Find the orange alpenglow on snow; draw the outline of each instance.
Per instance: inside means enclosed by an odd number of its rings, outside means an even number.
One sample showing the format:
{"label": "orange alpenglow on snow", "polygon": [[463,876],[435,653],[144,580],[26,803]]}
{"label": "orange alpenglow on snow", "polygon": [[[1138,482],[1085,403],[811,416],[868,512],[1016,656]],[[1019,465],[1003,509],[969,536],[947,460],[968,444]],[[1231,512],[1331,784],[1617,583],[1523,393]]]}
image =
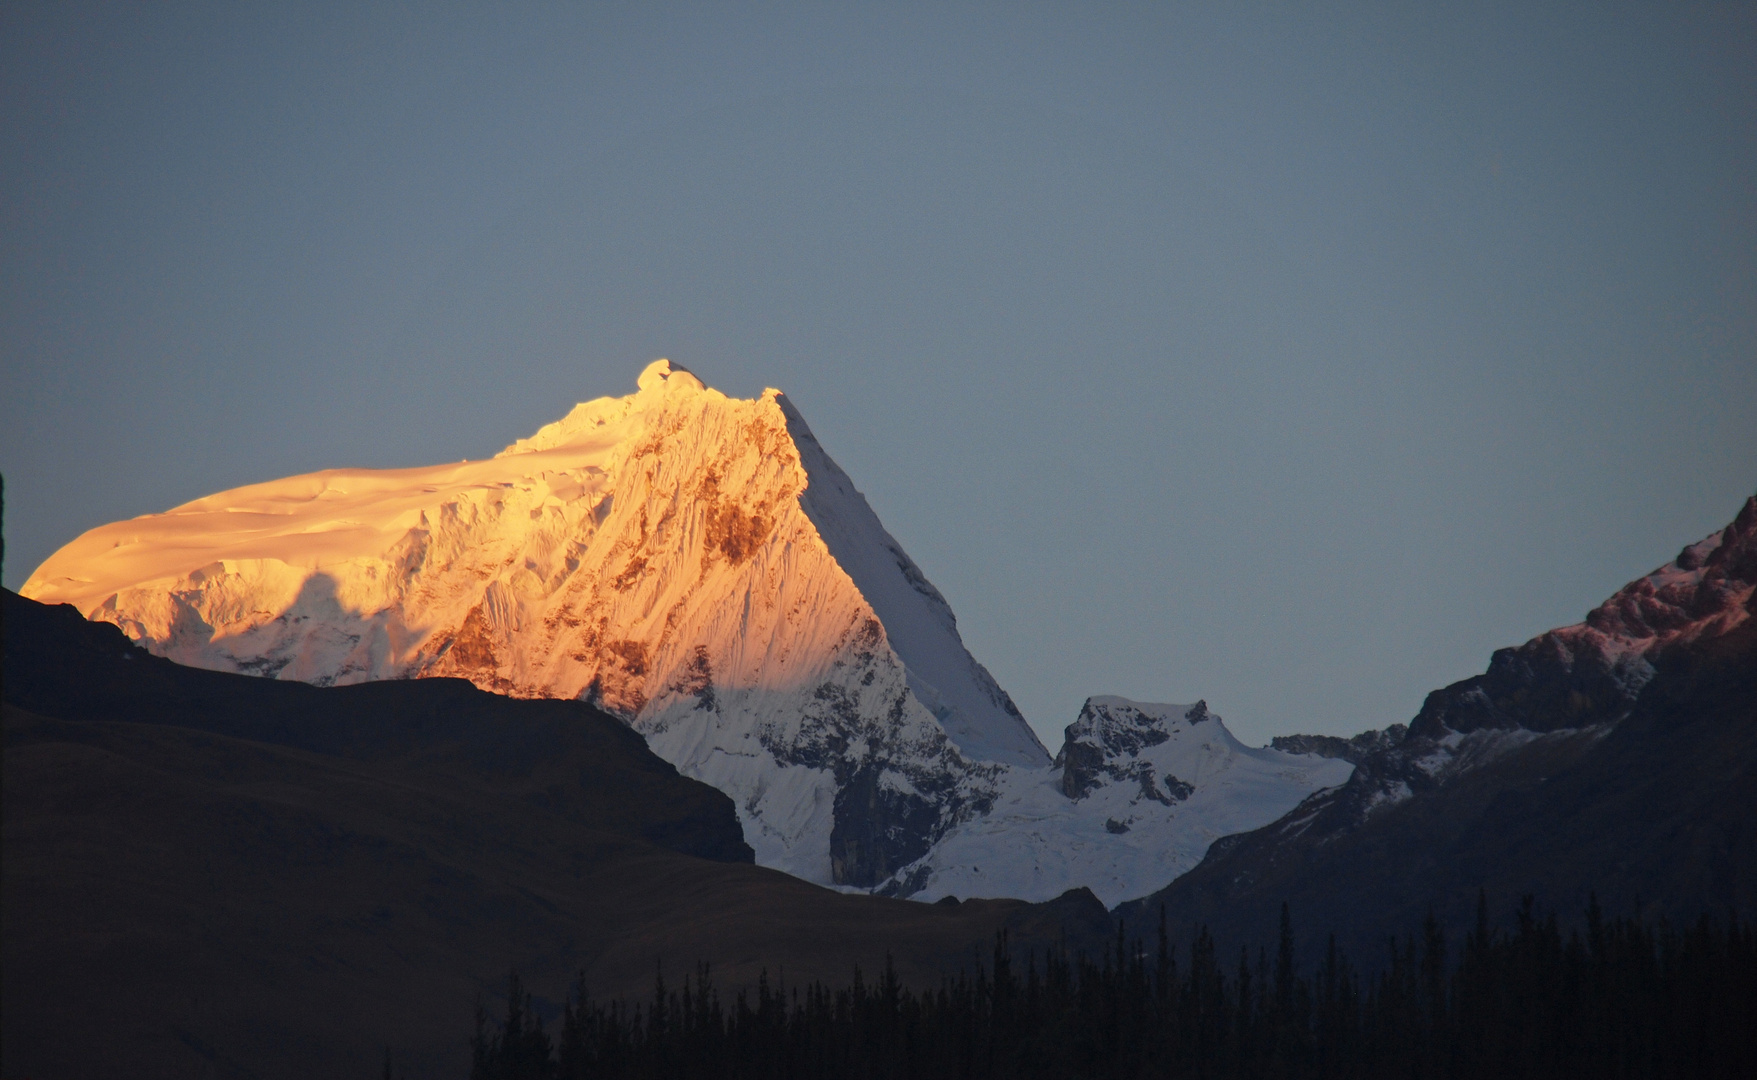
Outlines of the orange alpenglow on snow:
{"label": "orange alpenglow on snow", "polygon": [[398,470],[329,470],[240,488],[82,534],[39,567],[20,591],[40,601],[70,603],[90,618],[112,622],[156,653],[190,665],[326,684],[404,677],[457,676],[505,694],[590,699],[632,723],[664,758],[733,796],[759,861],[820,882],[872,886],[920,855],[938,834],[989,803],[1000,767],[1047,765],[1048,755],[1008,697],[961,643],[952,612],[777,390],[750,401],[729,398],[662,359],[642,371],[635,395],[590,401],[488,460]]}

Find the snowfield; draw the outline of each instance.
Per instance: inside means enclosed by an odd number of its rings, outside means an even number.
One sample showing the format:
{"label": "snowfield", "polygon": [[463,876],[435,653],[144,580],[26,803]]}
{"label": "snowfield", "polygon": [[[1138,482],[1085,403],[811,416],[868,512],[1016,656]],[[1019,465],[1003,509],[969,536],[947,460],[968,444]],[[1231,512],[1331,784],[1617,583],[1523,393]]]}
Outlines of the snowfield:
{"label": "snowfield", "polygon": [[[897,875],[917,898],[1015,897],[1036,901],[1054,898],[1074,883],[1089,887],[1108,908],[1158,889],[1198,863],[1213,840],[1273,822],[1315,792],[1346,783],[1354,766],[1338,759],[1246,747],[1205,706],[1138,703],[1114,696],[1088,699],[1056,764],[1050,768],[1011,766],[999,777],[1000,792],[989,814],[955,825],[924,859]],[[1075,783],[1069,783],[1071,747],[1095,747],[1101,753],[1085,771],[1074,765]],[[1069,788],[1087,787],[1085,794],[1071,798]]]}

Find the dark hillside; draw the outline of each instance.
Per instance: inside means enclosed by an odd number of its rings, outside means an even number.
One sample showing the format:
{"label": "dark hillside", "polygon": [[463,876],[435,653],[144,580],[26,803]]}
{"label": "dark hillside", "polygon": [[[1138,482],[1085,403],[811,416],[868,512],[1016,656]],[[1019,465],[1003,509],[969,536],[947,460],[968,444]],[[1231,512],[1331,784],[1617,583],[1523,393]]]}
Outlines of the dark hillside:
{"label": "dark hillside", "polygon": [[476,999],[499,988],[513,963],[542,1001],[556,1001],[579,968],[597,993],[646,993],[658,961],[674,980],[707,959],[727,990],[784,968],[788,979],[846,980],[855,963],[876,971],[891,952],[901,978],[922,986],[963,965],[1005,925],[1025,944],[1105,934],[1104,912],[1089,896],[1042,906],[996,900],[941,906],[841,895],[753,865],[727,797],[676,773],[621,724],[579,703],[503,699],[449,679],[325,688],[182,668],[133,648],[115,629],[5,593],[3,1073],[7,1076],[335,1076],[375,1074],[386,1043],[410,1076],[458,1074]]}
{"label": "dark hillside", "polygon": [[614,718],[584,703],[547,700],[515,701],[479,691],[462,679],[428,679],[326,688],[190,668],[153,656],[109,624],[89,622],[70,606],[43,605],[6,593],[5,702],[29,711],[71,721],[117,721],[183,728],[392,769],[450,776],[459,785],[486,785],[574,823],[637,838],[668,849],[720,861],[752,863],[730,799],[709,786],[682,779],[673,767],[650,753],[641,737]]}
{"label": "dark hillside", "polygon": [[1610,911],[1686,923],[1706,912],[1757,912],[1757,620],[1747,620],[1731,632],[1666,650],[1626,716],[1614,723],[1574,729],[1561,718],[1536,717],[1547,733],[1445,783],[1390,806],[1360,810],[1348,789],[1318,795],[1271,826],[1217,843],[1202,864],[1160,892],[1117,911],[1134,926],[1147,925],[1163,904],[1175,928],[1207,923],[1223,942],[1261,941],[1274,933],[1282,900],[1290,901],[1305,958],[1318,956],[1324,930],[1334,929],[1348,953],[1369,964],[1385,956],[1385,927],[1418,925],[1431,905],[1455,942],[1468,925],[1481,888],[1495,911],[1511,910],[1526,892],[1568,917],[1584,910],[1593,891]]}

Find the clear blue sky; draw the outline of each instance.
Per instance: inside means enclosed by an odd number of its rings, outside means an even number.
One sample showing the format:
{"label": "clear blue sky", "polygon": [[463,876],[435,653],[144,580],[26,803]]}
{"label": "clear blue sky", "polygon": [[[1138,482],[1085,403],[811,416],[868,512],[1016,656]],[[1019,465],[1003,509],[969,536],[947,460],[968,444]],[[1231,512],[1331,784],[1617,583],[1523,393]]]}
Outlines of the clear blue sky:
{"label": "clear blue sky", "polygon": [[1346,733],[1410,718],[1426,690],[1481,670],[1491,650],[1563,623],[1729,519],[1757,483],[1757,9],[1750,5],[1284,5],[1201,4],[8,5],[0,10],[0,461],[7,480],[7,586],[81,530],[244,483],[330,466],[404,466],[488,455],[589,397],[630,392],[641,365],[666,355],[730,394],[781,386],[957,611],[965,637],[1053,748],[1087,694],[1207,701],[1248,741],[1294,730]]}

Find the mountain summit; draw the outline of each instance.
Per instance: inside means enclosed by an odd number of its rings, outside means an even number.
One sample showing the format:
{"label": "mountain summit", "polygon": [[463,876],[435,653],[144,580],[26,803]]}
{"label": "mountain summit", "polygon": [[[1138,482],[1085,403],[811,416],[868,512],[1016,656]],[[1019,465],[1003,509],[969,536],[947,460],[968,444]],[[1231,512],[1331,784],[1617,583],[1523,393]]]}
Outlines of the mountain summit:
{"label": "mountain summit", "polygon": [[711,390],[686,369],[659,359],[641,373],[635,395],[589,401],[490,459],[400,470],[330,470],[249,486],[87,532],[46,560],[21,592],[115,624],[153,652],[184,664],[326,685],[450,674],[505,695],[584,699],[623,718],[683,772],[731,794],[758,861],[819,882],[872,887],[923,856],[946,830],[991,808],[1007,766],[1047,767],[1050,758],[1005,692],[963,646],[951,610],[778,390],[744,401]]}

